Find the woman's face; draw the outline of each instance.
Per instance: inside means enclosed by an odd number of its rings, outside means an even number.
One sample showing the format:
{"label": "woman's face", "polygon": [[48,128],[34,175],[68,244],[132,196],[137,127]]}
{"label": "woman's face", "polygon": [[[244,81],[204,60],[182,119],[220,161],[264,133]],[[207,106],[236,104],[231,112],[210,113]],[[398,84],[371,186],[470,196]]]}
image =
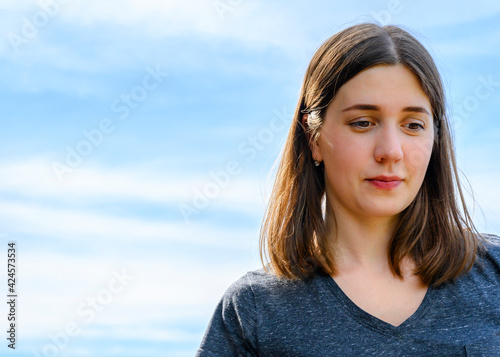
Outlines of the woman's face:
{"label": "woman's face", "polygon": [[323,162],[328,202],[335,213],[353,214],[357,217],[392,217],[404,210],[413,200],[422,184],[431,155],[434,137],[432,112],[430,102],[422,89],[418,79],[410,70],[401,65],[377,65],[361,72],[343,85],[327,109],[325,118],[317,141],[312,144],[313,158]]}

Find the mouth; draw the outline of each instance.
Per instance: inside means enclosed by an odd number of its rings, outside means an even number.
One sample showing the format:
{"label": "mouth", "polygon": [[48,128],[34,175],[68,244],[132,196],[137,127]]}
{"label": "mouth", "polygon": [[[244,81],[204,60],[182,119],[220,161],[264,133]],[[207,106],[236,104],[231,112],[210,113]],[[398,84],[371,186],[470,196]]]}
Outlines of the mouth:
{"label": "mouth", "polygon": [[367,181],[376,188],[381,189],[389,190],[394,189],[400,185],[403,180],[401,177],[392,175],[393,176],[380,175],[382,176],[378,176],[367,179],[365,180]]}

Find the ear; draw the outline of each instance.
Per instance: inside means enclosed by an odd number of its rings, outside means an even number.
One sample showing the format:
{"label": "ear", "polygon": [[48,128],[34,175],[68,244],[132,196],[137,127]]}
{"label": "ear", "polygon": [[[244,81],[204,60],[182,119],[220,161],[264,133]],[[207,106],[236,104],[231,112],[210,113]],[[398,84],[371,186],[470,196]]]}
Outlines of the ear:
{"label": "ear", "polygon": [[308,118],[308,114],[304,114],[302,118],[302,122],[304,129],[309,145],[312,155],[313,160],[317,160],[320,162],[324,161],[323,160],[320,147],[319,144],[319,137],[316,137],[316,141],[315,139],[314,141],[311,135],[308,131],[308,124],[307,122]]}

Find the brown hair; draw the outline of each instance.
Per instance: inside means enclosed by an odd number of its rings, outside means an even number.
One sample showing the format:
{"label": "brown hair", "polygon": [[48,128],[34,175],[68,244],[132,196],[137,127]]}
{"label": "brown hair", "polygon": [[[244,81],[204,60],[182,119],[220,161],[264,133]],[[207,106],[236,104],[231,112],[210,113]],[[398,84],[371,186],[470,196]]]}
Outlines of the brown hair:
{"label": "brown hair", "polygon": [[[448,120],[446,116],[444,92],[440,76],[433,59],[421,43],[406,31],[396,26],[381,26],[366,23],[350,27],[329,38],[315,53],[306,72],[294,117],[286,142],[269,203],[261,229],[260,248],[262,263],[266,254],[270,260],[270,268],[278,276],[294,279],[306,279],[316,272],[333,275],[336,270],[326,237],[327,229],[321,204],[325,194],[324,172],[313,164],[309,140],[316,139],[327,108],[341,86],[361,71],[376,65],[404,65],[418,77],[425,93],[430,100],[435,126],[435,141],[424,181],[414,200],[400,215],[400,220],[389,246],[389,264],[395,276],[402,277],[400,263],[405,256],[412,257],[416,265],[415,273],[427,284],[439,285],[454,279],[471,268],[475,261],[478,249],[482,247],[482,237],[477,233],[467,209],[459,180]],[[302,123],[302,113],[310,113],[306,129]]]}

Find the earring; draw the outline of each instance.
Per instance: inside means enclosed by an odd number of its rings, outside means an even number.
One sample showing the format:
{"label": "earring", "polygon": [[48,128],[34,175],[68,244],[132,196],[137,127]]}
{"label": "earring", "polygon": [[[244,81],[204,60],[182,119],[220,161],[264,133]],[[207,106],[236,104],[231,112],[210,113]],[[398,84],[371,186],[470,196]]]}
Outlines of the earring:
{"label": "earring", "polygon": [[316,159],[314,159],[314,163],[317,168],[320,164],[320,162]]}

